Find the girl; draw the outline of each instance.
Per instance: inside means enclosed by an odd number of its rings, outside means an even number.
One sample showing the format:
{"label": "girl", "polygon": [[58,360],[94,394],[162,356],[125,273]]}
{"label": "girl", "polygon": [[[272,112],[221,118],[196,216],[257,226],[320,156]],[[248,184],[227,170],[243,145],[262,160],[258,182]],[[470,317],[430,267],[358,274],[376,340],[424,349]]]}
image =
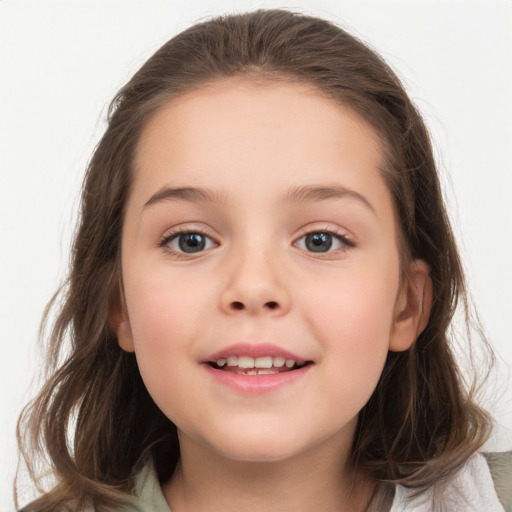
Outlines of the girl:
{"label": "girl", "polygon": [[[446,332],[458,303],[466,304],[464,277],[442,199],[429,139],[423,123],[395,75],[379,57],[353,37],[326,21],[283,11],[260,12],[222,17],[192,27],[165,44],[135,75],[112,102],[107,129],[92,158],[84,184],[80,224],[74,241],[72,266],[59,315],[54,326],[49,359],[55,372],[19,421],[22,451],[36,481],[34,456],[47,453],[56,479],[53,487],[22,511],[73,510],[172,511],[241,510],[297,511],[503,510],[487,464],[477,452],[490,433],[490,419],[462,384]],[[64,339],[69,337],[72,349],[62,364]]]}

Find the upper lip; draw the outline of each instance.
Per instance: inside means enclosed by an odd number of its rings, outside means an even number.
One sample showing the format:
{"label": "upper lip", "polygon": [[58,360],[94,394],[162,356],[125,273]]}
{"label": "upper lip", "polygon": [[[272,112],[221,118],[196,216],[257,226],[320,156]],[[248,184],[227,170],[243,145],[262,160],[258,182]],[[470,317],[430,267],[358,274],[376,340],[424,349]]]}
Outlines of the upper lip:
{"label": "upper lip", "polygon": [[206,357],[204,361],[205,363],[214,362],[220,359],[225,359],[231,356],[245,356],[254,358],[268,356],[277,357],[281,357],[294,360],[297,364],[306,363],[308,360],[278,346],[270,343],[236,343],[220,350]]}

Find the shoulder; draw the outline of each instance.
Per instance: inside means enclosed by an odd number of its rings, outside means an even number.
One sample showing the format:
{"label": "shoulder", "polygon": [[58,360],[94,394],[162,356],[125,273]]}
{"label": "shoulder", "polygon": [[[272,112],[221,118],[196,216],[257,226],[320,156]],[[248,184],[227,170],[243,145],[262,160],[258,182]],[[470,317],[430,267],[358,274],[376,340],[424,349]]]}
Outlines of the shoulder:
{"label": "shoulder", "polygon": [[118,508],[115,512],[171,512],[169,507],[162,493],[161,487],[156,474],[153,464],[149,461],[138,474],[135,481],[134,490],[132,494],[123,505]]}
{"label": "shoulder", "polygon": [[505,508],[505,512],[512,512],[512,451],[507,452],[485,453],[484,452],[495,487],[499,497]]}
{"label": "shoulder", "polygon": [[[434,511],[465,512],[507,512],[511,509],[501,503],[500,498],[505,504],[506,502],[503,496],[497,494],[498,486],[494,481],[487,459],[481,454],[476,454],[468,460],[462,468],[448,484],[442,488],[436,487],[416,497],[414,491],[397,485],[391,512],[430,512]],[[511,488],[510,473],[506,474],[505,470],[499,469],[500,479],[503,474],[503,482],[507,482],[504,488]],[[510,469],[510,456],[499,457],[500,467],[509,464],[508,472]]]}

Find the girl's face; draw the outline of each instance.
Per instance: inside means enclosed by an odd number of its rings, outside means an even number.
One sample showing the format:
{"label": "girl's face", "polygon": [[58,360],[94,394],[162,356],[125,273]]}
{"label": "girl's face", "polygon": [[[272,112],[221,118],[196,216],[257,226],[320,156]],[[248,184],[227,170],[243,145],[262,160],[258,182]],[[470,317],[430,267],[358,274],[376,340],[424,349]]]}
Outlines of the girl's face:
{"label": "girl's face", "polygon": [[394,206],[379,169],[383,164],[382,150],[372,131],[349,110],[320,95],[311,86],[283,83],[255,84],[239,79],[229,79],[180,97],[163,108],[146,124],[136,151],[133,186],[126,206],[122,250],[122,270],[126,309],[113,315],[121,347],[135,352],[142,377],[154,401],[177,426],[181,439],[233,459],[252,461],[281,460],[320,445],[350,446],[358,413],[369,398],[378,382],[388,350],[405,350],[414,339],[418,326],[413,320],[410,285],[401,285]]}

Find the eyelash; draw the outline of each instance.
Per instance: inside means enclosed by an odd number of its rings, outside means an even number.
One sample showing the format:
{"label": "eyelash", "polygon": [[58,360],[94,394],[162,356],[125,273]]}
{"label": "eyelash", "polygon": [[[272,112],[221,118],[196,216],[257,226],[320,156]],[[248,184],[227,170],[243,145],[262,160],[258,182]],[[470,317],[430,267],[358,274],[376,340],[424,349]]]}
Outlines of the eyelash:
{"label": "eyelash", "polygon": [[197,251],[197,253],[191,252],[192,253],[181,252],[170,247],[170,243],[182,235],[193,234],[198,234],[212,241],[215,245],[219,245],[218,241],[204,230],[200,228],[190,228],[192,229],[181,228],[174,231],[165,235],[162,239],[157,246],[177,257],[190,258],[191,255],[203,253],[206,250]]}
{"label": "eyelash", "polygon": [[[304,232],[293,242],[294,246],[310,254],[315,254],[318,256],[327,255],[346,251],[356,246],[356,244],[346,236],[334,230],[324,229],[316,229]],[[189,258],[191,255],[203,253],[210,248],[188,253],[179,251],[171,248],[169,244],[180,236],[190,234],[198,234],[212,241],[217,247],[220,243],[213,237],[200,228],[187,229],[182,228],[165,235],[158,244],[159,247],[172,254],[177,257]],[[332,250],[322,251],[314,251],[304,248],[298,247],[298,243],[310,235],[317,235],[315,234],[327,235],[341,243],[341,247]]]}
{"label": "eyelash", "polygon": [[295,246],[298,246],[299,241],[304,240],[310,235],[317,235],[315,234],[327,235],[331,237],[341,243],[341,247],[331,250],[330,249],[324,252],[318,251],[311,251],[306,248],[298,247],[303,250],[309,254],[314,254],[320,257],[325,256],[332,254],[336,254],[340,252],[344,252],[356,246],[353,240],[346,236],[341,234],[335,230],[331,230],[326,228],[327,229],[315,229],[304,232],[300,237],[298,237],[294,243]]}

